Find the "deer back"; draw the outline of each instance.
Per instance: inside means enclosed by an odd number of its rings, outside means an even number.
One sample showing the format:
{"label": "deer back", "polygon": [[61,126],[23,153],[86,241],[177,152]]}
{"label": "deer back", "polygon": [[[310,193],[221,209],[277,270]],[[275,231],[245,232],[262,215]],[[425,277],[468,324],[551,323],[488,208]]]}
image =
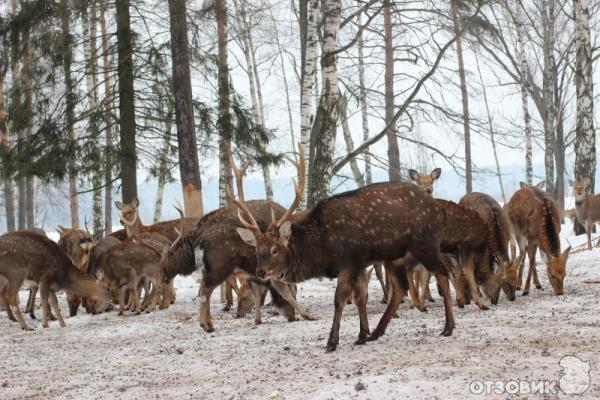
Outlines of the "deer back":
{"label": "deer back", "polygon": [[434,199],[435,203],[442,209],[445,214],[445,223],[443,227],[443,234],[441,242],[442,251],[454,253],[460,250],[465,250],[478,253],[483,252],[488,242],[488,228],[485,222],[477,212],[450,201],[439,199]]}

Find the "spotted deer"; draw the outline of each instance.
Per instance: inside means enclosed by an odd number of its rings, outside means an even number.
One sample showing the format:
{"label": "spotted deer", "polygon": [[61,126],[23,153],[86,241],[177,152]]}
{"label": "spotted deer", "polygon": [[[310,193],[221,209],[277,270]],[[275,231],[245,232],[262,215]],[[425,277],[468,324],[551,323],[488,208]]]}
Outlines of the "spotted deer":
{"label": "spotted deer", "polygon": [[38,234],[22,231],[17,231],[0,236],[0,292],[7,309],[10,318],[18,321],[23,330],[32,330],[25,322],[18,307],[18,291],[25,280],[32,281],[39,286],[42,302],[43,315],[42,324],[44,328],[49,326],[50,304],[52,306],[61,327],[65,326],[55,293],[63,289],[69,294],[94,297],[104,301],[109,301],[108,294],[98,285],[94,279],[82,273],[59,247],[56,243],[44,236]]}
{"label": "spotted deer", "polygon": [[[531,186],[521,182],[521,187],[511,198],[508,205],[508,213],[514,229],[518,246],[522,255],[526,252],[529,259],[529,269],[525,286],[523,290],[523,295],[528,295],[532,276],[537,289],[541,289],[542,287],[537,276],[535,257],[538,248],[547,268],[548,277],[555,294],[560,295],[564,293],[563,285],[566,272],[566,264],[570,250],[569,246],[565,251],[561,252],[560,233],[561,228],[558,208],[555,202],[548,194],[536,187]],[[524,259],[519,268],[519,282],[522,282]]]}
{"label": "spotted deer", "polygon": [[569,179],[569,183],[573,189],[573,193],[575,200],[575,214],[578,221],[586,228],[588,250],[592,249],[591,235],[595,224],[600,222],[600,194],[592,195],[588,195],[589,183],[577,179],[574,181]]}
{"label": "spotted deer", "polygon": [[487,287],[486,294],[493,305],[497,304],[501,288],[510,301],[514,301],[518,280],[518,270],[524,256],[511,259],[508,246],[511,234],[511,229],[509,220],[499,203],[486,193],[472,192],[462,197],[458,204],[477,213],[485,223],[488,229],[488,245],[485,254],[477,260],[480,275],[484,274],[488,276],[489,283]]}
{"label": "spotted deer", "polygon": [[389,277],[393,290],[386,310],[377,327],[370,335],[366,309],[367,291],[367,279],[366,266],[374,262],[387,262],[402,257],[409,252],[428,269],[436,274],[439,289],[443,296],[446,310],[446,322],[442,334],[448,336],[452,334],[454,323],[447,271],[440,261],[441,226],[444,222],[444,214],[425,191],[409,183],[400,182],[378,183],[330,197],[320,202],[303,218],[298,221],[289,220],[300,201],[304,184],[304,156],[300,154],[300,184],[294,184],[296,195],[294,201],[281,218],[272,221],[266,229],[258,224],[251,211],[243,202],[233,199],[244,212],[240,222],[243,226],[236,230],[244,241],[254,247],[257,260],[257,275],[294,283],[317,277],[338,277],[334,303],[335,311],[332,326],[327,344],[327,352],[335,351],[339,341],[339,329],[343,310],[349,297],[354,293],[354,300],[359,312],[360,328],[357,344],[364,344],[368,340],[375,340],[384,334],[387,325],[396,312],[400,301],[398,293],[400,288],[406,289],[406,275],[392,269]]}

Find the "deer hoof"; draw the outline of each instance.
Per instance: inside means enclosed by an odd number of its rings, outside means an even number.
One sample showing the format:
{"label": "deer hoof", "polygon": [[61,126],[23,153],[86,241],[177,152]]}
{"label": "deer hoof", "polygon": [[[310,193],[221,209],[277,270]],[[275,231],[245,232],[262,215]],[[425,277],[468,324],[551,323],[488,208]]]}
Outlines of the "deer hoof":
{"label": "deer hoof", "polygon": [[358,338],[354,343],[354,345],[362,345],[366,344],[366,343],[368,339],[368,337],[363,337],[365,338]]}
{"label": "deer hoof", "polygon": [[337,347],[337,345],[335,344],[328,344],[326,348],[326,353],[331,353],[336,351]]}
{"label": "deer hoof", "polygon": [[463,308],[465,308],[465,305],[462,303],[457,303],[457,306],[462,309]]}
{"label": "deer hoof", "polygon": [[529,292],[527,291],[523,291],[522,296],[528,296],[529,294]]}
{"label": "deer hoof", "polygon": [[543,290],[543,287],[540,285],[536,285],[536,289]]}
{"label": "deer hoof", "polygon": [[304,320],[310,321],[314,321],[318,319],[317,318],[312,316],[308,314],[303,314],[302,317]]}
{"label": "deer hoof", "polygon": [[450,328],[446,327],[442,332],[440,335],[446,337],[448,337],[452,335],[453,329],[454,328]]}
{"label": "deer hoof", "polygon": [[484,311],[485,310],[489,310],[489,307],[485,305],[481,305],[479,306],[480,310]]}
{"label": "deer hoof", "polygon": [[416,308],[420,309],[418,310],[422,312],[427,312],[428,310],[426,306],[427,305],[422,304],[424,305],[422,305]]}

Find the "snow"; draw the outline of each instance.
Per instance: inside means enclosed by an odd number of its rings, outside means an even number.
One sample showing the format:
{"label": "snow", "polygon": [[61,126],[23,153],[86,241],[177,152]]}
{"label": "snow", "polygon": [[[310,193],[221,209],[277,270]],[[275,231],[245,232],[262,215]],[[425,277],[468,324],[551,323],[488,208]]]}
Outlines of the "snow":
{"label": "snow", "polygon": [[[558,398],[592,399],[600,397],[600,328],[600,284],[583,283],[587,280],[600,280],[598,264],[600,249],[573,253],[569,259],[565,296],[553,296],[543,265],[537,264],[544,290],[532,289],[529,297],[518,296],[512,304],[502,296],[499,305],[481,312],[474,304],[463,309],[454,308],[457,327],[450,338],[439,337],[444,322],[443,305],[432,284],[435,300],[425,314],[410,308],[407,300],[381,339],[362,346],[352,345],[358,334],[358,315],[353,304],[345,308],[337,353],[324,353],[332,317],[335,281],[315,280],[299,285],[299,301],[319,320],[289,322],[265,309],[262,325],[254,325],[252,312],[244,319],[234,319],[234,312],[222,312],[218,292],[212,295],[212,313],[216,332],[207,335],[198,325],[195,277],[177,278],[177,301],[170,309],[142,315],[118,317],[115,312],[94,316],[83,314],[66,319],[67,327],[62,329],[54,321],[47,330],[26,316],[36,331],[24,332],[0,313],[0,358],[4,361],[0,379],[0,398],[121,398],[310,399],[381,399],[544,398],[536,395],[470,394],[469,385],[472,381],[497,380],[558,380],[562,356],[573,355],[591,363],[591,386],[583,396],[570,397],[561,393]],[[372,330],[384,310],[379,285],[374,278],[371,282],[368,310]],[[563,247],[567,247],[566,237],[573,246],[586,242],[585,236],[571,237],[571,227],[563,226]],[[62,313],[69,312],[61,295]],[[23,290],[20,300],[25,303],[27,294]]]}

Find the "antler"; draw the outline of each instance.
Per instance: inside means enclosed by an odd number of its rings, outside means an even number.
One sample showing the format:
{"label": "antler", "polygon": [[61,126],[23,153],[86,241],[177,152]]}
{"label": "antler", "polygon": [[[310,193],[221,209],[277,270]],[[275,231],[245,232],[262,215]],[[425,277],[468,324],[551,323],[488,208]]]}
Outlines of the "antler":
{"label": "antler", "polygon": [[229,146],[228,151],[228,156],[230,165],[233,171],[235,178],[238,192],[238,196],[241,201],[245,201],[243,186],[243,178],[245,174],[247,169],[251,164],[251,160],[247,160],[242,166],[241,169],[237,167],[234,161],[230,146]]}
{"label": "antler", "polygon": [[[227,196],[228,196],[230,200],[238,206],[238,218],[241,224],[245,227],[256,232],[261,233],[260,227],[253,216],[251,212],[243,201],[235,198],[232,193],[230,185],[226,185]],[[249,222],[240,214],[240,209],[243,210],[248,217],[250,221]]]}
{"label": "antler", "polygon": [[306,177],[304,151],[300,143],[299,146],[299,161],[296,161],[289,157],[286,157],[290,163],[291,163],[296,167],[299,177],[299,184],[296,183],[295,179],[292,178],[295,190],[295,198],[292,204],[286,211],[282,217],[276,222],[275,226],[278,228],[286,221],[287,221],[292,214],[298,206],[301,200],[304,189],[305,181]]}
{"label": "antler", "polygon": [[178,200],[176,199],[174,205],[173,203],[173,207],[177,210],[180,215],[180,227],[179,229],[175,228],[177,235],[176,239],[171,244],[170,248],[173,248],[176,243],[183,237],[184,227],[185,222],[184,221],[185,216],[184,213],[183,208]]}

